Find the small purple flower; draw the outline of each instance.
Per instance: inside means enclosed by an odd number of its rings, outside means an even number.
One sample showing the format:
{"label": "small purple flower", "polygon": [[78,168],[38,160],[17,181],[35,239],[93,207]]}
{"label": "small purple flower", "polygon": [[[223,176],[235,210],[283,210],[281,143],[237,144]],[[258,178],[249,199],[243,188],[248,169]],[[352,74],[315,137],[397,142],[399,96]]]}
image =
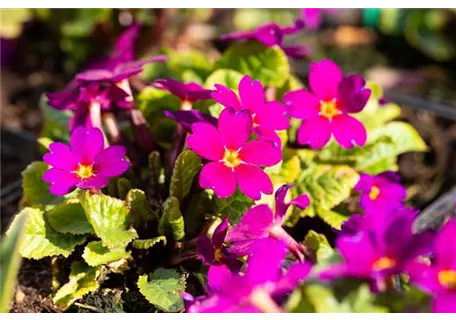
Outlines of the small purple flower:
{"label": "small purple flower", "polygon": [[209,90],[194,82],[184,83],[183,83],[170,78],[166,79],[159,79],[155,80],[152,84],[156,88],[168,91],[180,99],[183,104],[189,104],[188,108],[182,108],[180,109],[187,110],[191,109],[191,104],[197,101],[211,99],[211,94],[212,90]]}
{"label": "small purple flower", "polygon": [[400,176],[391,171],[387,171],[374,176],[368,174],[362,173],[358,182],[354,189],[357,191],[361,192],[360,201],[361,206],[365,211],[367,213],[379,211],[391,211],[402,207],[406,196],[406,189],[400,183]]}
{"label": "small purple flower", "polygon": [[220,36],[222,40],[255,40],[269,47],[278,46],[290,57],[296,59],[303,59],[310,53],[310,47],[306,46],[284,46],[284,40],[285,36],[294,34],[302,30],[305,26],[302,20],[297,19],[292,26],[281,27],[275,23],[269,23],[261,26],[250,32],[234,32]]}
{"label": "small purple flower", "polygon": [[118,176],[127,171],[130,165],[124,158],[126,154],[126,149],[122,146],[111,146],[105,149],[103,133],[100,129],[94,128],[87,130],[82,127],[78,127],[73,132],[70,139],[70,146],[57,142],[51,143],[49,147],[50,151],[43,156],[43,160],[52,167],[42,176],[44,181],[51,184],[50,188],[50,192],[56,195],[64,195],[69,193],[77,187],[83,189],[87,189],[94,188],[99,189],[107,186],[110,177]]}
{"label": "small purple flower", "polygon": [[307,276],[311,269],[311,265],[307,263],[296,263],[289,268],[285,273],[282,270],[282,266],[286,253],[285,245],[279,241],[271,238],[266,238],[255,243],[253,250],[247,261],[247,266],[243,274],[233,275],[218,288],[216,294],[210,296],[204,300],[200,300],[189,309],[188,312],[210,313],[233,312],[282,312],[281,308],[276,303],[274,298],[279,298],[291,291]]}
{"label": "small purple flower", "polygon": [[141,24],[134,22],[126,29],[120,34],[114,46],[114,50],[110,56],[111,60],[116,61],[132,61],[134,58],[134,49],[135,41],[139,38],[142,26]]}
{"label": "small purple flower", "polygon": [[366,223],[365,220],[365,216],[360,214],[352,214],[348,220],[342,223],[340,231],[336,230],[339,234],[350,235],[354,235],[360,232]]}
{"label": "small purple flower", "polygon": [[268,205],[262,204],[254,207],[248,210],[242,217],[239,223],[232,228],[227,237],[227,241],[232,243],[228,251],[234,255],[241,257],[246,255],[250,252],[253,245],[259,240],[270,237],[274,238],[284,243],[292,253],[302,260],[304,255],[304,248],[299,244],[283,229],[282,225],[289,206],[294,205],[304,210],[309,204],[310,201],[308,195],[302,195],[286,203],[285,198],[288,191],[293,185],[283,185],[277,191],[275,195],[276,204],[274,214]]}
{"label": "small purple flower", "polygon": [[241,80],[239,84],[239,92],[240,100],[234,92],[234,91],[220,84],[215,85],[217,90],[212,93],[212,98],[226,108],[230,108],[237,112],[243,110],[247,110],[252,118],[253,128],[254,132],[259,138],[272,141],[276,143],[280,146],[280,138],[275,131],[285,130],[289,128],[290,122],[288,118],[285,114],[285,108],[280,102],[276,101],[266,102],[264,89],[260,81],[256,80],[252,80],[250,76],[246,75]]}
{"label": "small purple flower", "polygon": [[419,256],[430,253],[432,241],[432,234],[427,232],[417,235],[412,234],[412,225],[418,213],[410,208],[405,208],[392,213],[390,212],[378,212],[363,221],[363,226],[359,232],[351,235],[346,235],[342,234],[336,241],[336,247],[344,258],[344,262],[334,265],[327,270],[321,273],[320,277],[324,279],[330,279],[338,277],[353,277],[373,280],[375,284],[380,284],[386,278],[402,272],[407,264]]}
{"label": "small purple flower", "polygon": [[273,143],[268,141],[248,140],[252,130],[252,118],[247,111],[234,112],[230,107],[221,113],[218,122],[218,128],[206,122],[194,123],[191,128],[193,133],[187,137],[187,143],[190,149],[209,161],[202,169],[199,181],[202,188],[213,189],[217,197],[224,198],[231,196],[235,191],[238,184],[242,192],[252,199],[257,200],[261,199],[261,193],[272,194],[273,186],[269,177],[260,167],[270,167],[281,161],[282,151]]}
{"label": "small purple flower", "polygon": [[448,220],[436,237],[434,244],[434,251],[435,259],[431,265],[420,262],[416,262],[411,263],[407,270],[410,276],[411,281],[427,292],[434,296],[433,307],[434,312],[443,313],[456,313],[456,220]]}
{"label": "small purple flower", "polygon": [[300,144],[307,144],[316,149],[324,147],[333,135],[336,141],[344,148],[349,149],[355,144],[362,146],[366,143],[367,134],[363,124],[348,114],[360,112],[365,106],[370,96],[371,90],[364,87],[366,83],[361,76],[353,75],[344,78],[341,70],[332,60],[324,59],[320,62],[312,62],[309,75],[309,80],[311,92],[306,89],[300,89],[286,93],[283,97],[289,116],[304,120],[298,131],[297,138]]}
{"label": "small purple flower", "polygon": [[191,128],[192,124],[199,122],[206,122],[214,126],[217,126],[217,119],[208,114],[203,114],[196,110],[180,110],[173,112],[166,110],[164,112],[167,117],[174,120],[180,124],[186,131],[191,132]]}
{"label": "small purple flower", "polygon": [[316,8],[307,8],[305,9],[301,9],[301,14],[308,29],[313,30],[317,29],[320,25],[322,20],[322,17],[324,13],[332,14],[338,10],[336,9],[332,9],[326,8],[328,9],[322,8],[324,9]]}
{"label": "small purple flower", "polygon": [[199,255],[204,264],[211,266],[215,266],[226,265],[232,270],[239,271],[240,266],[238,262],[235,257],[230,256],[226,251],[224,244],[225,238],[228,231],[228,218],[225,218],[217,227],[214,232],[211,239],[204,235],[200,235],[197,242],[198,252]]}

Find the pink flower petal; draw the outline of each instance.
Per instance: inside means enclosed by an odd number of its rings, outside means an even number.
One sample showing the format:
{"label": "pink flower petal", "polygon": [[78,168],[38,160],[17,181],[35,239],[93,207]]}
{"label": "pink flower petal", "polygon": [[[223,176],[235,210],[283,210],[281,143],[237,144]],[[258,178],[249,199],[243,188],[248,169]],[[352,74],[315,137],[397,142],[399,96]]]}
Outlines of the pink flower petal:
{"label": "pink flower petal", "polygon": [[268,194],[273,194],[273,186],[271,181],[268,175],[261,169],[255,166],[247,164],[241,164],[234,169],[235,175],[240,187],[241,191],[247,196],[254,200],[259,200],[261,197],[261,193]]}
{"label": "pink flower petal", "polygon": [[202,170],[200,176],[199,182],[201,187],[207,189],[213,189],[217,197],[222,198],[226,198],[230,196],[235,192],[236,188],[236,180],[232,170],[220,162],[212,162],[205,165]]}
{"label": "pink flower petal", "polygon": [[288,118],[285,114],[285,108],[280,102],[276,101],[267,102],[267,103],[256,109],[255,119],[257,124],[262,128],[277,130],[284,130],[289,128],[290,122]]}
{"label": "pink flower petal", "polygon": [[252,80],[250,76],[246,74],[241,80],[239,84],[239,93],[241,100],[242,108],[248,110],[252,113],[255,113],[255,110],[262,107],[265,101],[265,95],[264,90],[261,84],[258,80]]}
{"label": "pink flower petal", "polygon": [[361,122],[354,118],[345,114],[341,114],[333,118],[332,123],[332,131],[335,139],[342,147],[347,149],[352,148],[354,144],[356,144],[363,147],[366,142],[367,138],[367,134],[366,130]]}
{"label": "pink flower petal", "polygon": [[435,241],[435,249],[436,259],[438,264],[443,267],[456,269],[456,247],[455,243],[456,235],[456,220],[452,219],[445,223],[445,224],[440,231]]}
{"label": "pink flower petal", "polygon": [[456,291],[447,290],[447,291],[442,292],[438,293],[434,299],[433,304],[433,311],[436,313],[456,313]]}
{"label": "pink flower petal", "polygon": [[209,160],[217,161],[222,159],[225,151],[221,138],[219,133],[215,127],[207,123],[199,122],[195,123],[191,126],[193,134],[189,135],[187,139],[187,143],[190,149],[194,151],[202,157]]}
{"label": "pink flower petal", "polygon": [[361,76],[357,75],[352,75],[343,79],[340,84],[338,94],[338,104],[341,110],[345,113],[356,113],[361,111],[366,105],[370,97],[371,93],[371,89],[364,88],[365,82]]}
{"label": "pink flower petal", "polygon": [[69,171],[73,171],[77,165],[71,152],[70,148],[66,145],[62,143],[58,142],[54,142],[49,145],[50,152],[46,153],[43,157],[43,160],[50,165],[58,169]]}
{"label": "pink flower petal", "polygon": [[197,251],[203,263],[209,265],[214,263],[214,258],[215,260],[214,254],[215,250],[213,245],[211,241],[204,235],[200,235],[197,239]]}
{"label": "pink flower petal", "polygon": [[226,282],[231,280],[232,275],[230,270],[224,265],[217,266],[211,265],[208,271],[208,283],[209,287],[212,292],[217,291],[219,290],[221,286],[223,286]]}
{"label": "pink flower petal", "polygon": [[94,169],[96,173],[106,177],[113,177],[121,175],[129,169],[130,163],[124,159],[126,152],[126,148],[122,146],[114,145],[102,151],[96,158],[94,164]]}
{"label": "pink flower petal", "polygon": [[331,126],[327,118],[322,117],[312,118],[313,119],[304,120],[299,129],[297,135],[298,142],[303,145],[309,144],[313,149],[319,149],[325,146],[329,140],[331,136]]}
{"label": "pink flower petal", "polygon": [[220,115],[218,122],[218,126],[221,138],[224,144],[228,149],[233,150],[237,150],[242,147],[249,137],[252,131],[252,118],[249,112],[245,110],[236,113],[232,109],[228,108],[223,111]]}
{"label": "pink flower petal", "polygon": [[218,90],[211,93],[211,97],[217,102],[226,107],[232,108],[237,111],[241,111],[241,106],[238,98],[236,94],[230,89],[224,86],[219,84],[215,84],[215,88]]}
{"label": "pink flower petal", "polygon": [[285,103],[288,115],[292,117],[304,120],[317,117],[319,113],[320,107],[320,103],[319,99],[310,92],[305,89],[299,89],[301,90],[291,91],[287,93],[282,97]]}
{"label": "pink flower petal", "polygon": [[73,132],[70,139],[70,143],[71,149],[75,159],[78,163],[88,165],[93,163],[97,155],[103,150],[104,146],[104,138],[102,133],[100,129],[96,128],[86,129],[82,127],[77,127]]}
{"label": "pink flower petal", "polygon": [[260,238],[267,237],[269,234],[269,229],[273,223],[273,214],[271,210],[267,205],[263,204],[261,205],[255,206],[248,210],[242,217],[240,222],[231,229],[227,236],[226,240],[230,242],[236,242],[250,240],[256,240]]}
{"label": "pink flower petal", "polygon": [[92,188],[99,189],[103,188],[107,186],[110,180],[106,177],[101,175],[96,175],[92,177],[87,179],[82,179],[77,185],[78,188],[83,189],[90,189]]}
{"label": "pink flower petal", "polygon": [[275,143],[275,145],[279,148],[281,148],[282,144],[282,142],[280,136],[273,130],[259,127],[255,127],[253,131],[256,136],[260,139],[265,141],[269,141]]}
{"label": "pink flower petal", "polygon": [[53,168],[51,168],[44,173],[42,180],[48,183],[52,183],[49,189],[52,194],[60,196],[67,194],[71,192],[75,189],[76,184],[81,180],[70,172]]}
{"label": "pink flower petal", "polygon": [[319,62],[312,62],[309,75],[309,80],[310,86],[313,92],[320,100],[327,101],[331,100],[337,97],[339,84],[342,80],[343,76],[341,69],[332,60],[324,59]]}
{"label": "pink flower petal", "polygon": [[276,146],[274,142],[253,140],[246,143],[241,149],[239,153],[239,157],[243,162],[260,166],[272,166],[276,164],[280,161],[282,157],[282,153],[281,149]]}

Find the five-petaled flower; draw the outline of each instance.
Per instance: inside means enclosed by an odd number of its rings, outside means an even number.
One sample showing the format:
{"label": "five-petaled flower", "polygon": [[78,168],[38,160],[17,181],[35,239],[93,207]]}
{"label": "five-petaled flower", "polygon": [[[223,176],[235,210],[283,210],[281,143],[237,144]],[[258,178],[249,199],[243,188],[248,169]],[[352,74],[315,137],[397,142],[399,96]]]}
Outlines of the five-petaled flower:
{"label": "five-petaled flower", "polygon": [[386,171],[374,176],[368,174],[362,173],[358,182],[354,189],[361,192],[360,200],[360,204],[366,213],[369,213],[379,211],[391,211],[402,207],[406,196],[406,189],[399,183],[400,179],[399,175],[391,171]]}
{"label": "five-petaled flower", "polygon": [[285,37],[300,32],[305,26],[303,20],[297,19],[291,26],[282,27],[275,23],[270,23],[257,27],[255,30],[246,32],[234,32],[220,36],[222,40],[240,40],[244,39],[249,40],[255,40],[269,47],[278,46],[290,57],[296,59],[304,59],[310,52],[310,47],[303,45],[290,46],[284,44]]}
{"label": "five-petaled flower", "polygon": [[434,311],[440,313],[456,313],[456,220],[452,219],[447,222],[441,229],[436,237],[434,244],[434,259],[432,264],[428,264],[416,261],[412,262],[407,269],[409,275],[412,282],[418,285],[420,288],[434,296],[433,307]]}
{"label": "five-petaled flower", "polygon": [[336,264],[321,273],[320,277],[324,279],[331,279],[337,277],[353,277],[373,280],[378,289],[382,289],[383,282],[386,278],[403,272],[407,264],[419,256],[431,253],[432,233],[426,232],[416,235],[412,231],[412,225],[418,213],[408,207],[394,212],[384,211],[369,216],[364,220],[359,232],[352,234],[341,234],[336,241],[336,247],[344,258],[344,262]]}
{"label": "five-petaled flower", "polygon": [[272,238],[265,238],[255,243],[252,252],[247,261],[247,266],[243,274],[235,274],[226,277],[222,283],[218,286],[216,293],[203,300],[203,299],[194,300],[196,303],[190,306],[187,312],[211,312],[215,313],[219,312],[280,312],[282,311],[275,301],[275,298],[280,298],[291,291],[307,276],[311,269],[311,265],[307,263],[296,263],[292,265],[284,273],[282,270],[283,261],[286,255],[286,249],[284,243]]}
{"label": "five-petaled flower", "polygon": [[248,111],[236,112],[230,108],[226,108],[220,115],[217,128],[207,122],[199,122],[192,125],[192,134],[187,137],[188,147],[209,161],[202,169],[199,180],[201,187],[213,189],[216,195],[221,198],[229,197],[234,193],[238,184],[242,192],[252,199],[257,200],[261,198],[261,193],[272,194],[273,186],[269,177],[260,167],[267,167],[272,166],[280,162],[282,155],[280,148],[270,141],[248,140],[252,130],[252,118]]}
{"label": "five-petaled flower", "polygon": [[86,129],[82,127],[78,127],[73,132],[70,139],[70,146],[59,142],[51,143],[49,147],[50,151],[43,156],[43,160],[52,167],[43,175],[43,180],[48,183],[51,183],[50,192],[56,195],[64,195],[71,192],[77,187],[83,189],[99,189],[107,186],[110,177],[118,176],[127,171],[130,165],[124,158],[126,154],[126,149],[122,146],[111,146],[105,149],[103,133],[97,128]]}
{"label": "five-petaled flower", "polygon": [[212,98],[226,108],[230,108],[237,112],[243,110],[247,110],[252,117],[253,131],[259,138],[267,140],[273,141],[280,146],[280,138],[275,131],[286,130],[290,126],[290,122],[288,118],[285,114],[285,108],[279,101],[272,101],[266,102],[264,89],[261,83],[257,80],[252,80],[250,76],[246,75],[241,80],[239,84],[239,92],[240,100],[237,96],[234,91],[220,84],[215,85],[217,90],[212,93]]}
{"label": "five-petaled flower", "polygon": [[348,114],[353,113],[358,113],[364,108],[370,96],[371,90],[364,87],[365,83],[363,78],[357,75],[351,75],[344,78],[341,69],[332,61],[324,59],[320,62],[312,62],[309,75],[309,80],[311,92],[306,89],[301,89],[289,92],[283,96],[289,116],[304,120],[298,131],[297,139],[300,144],[307,144],[314,148],[321,148],[327,144],[332,135],[343,148],[351,148],[355,144],[362,146],[366,143],[367,136],[366,130],[361,122]]}
{"label": "five-petaled flower", "polygon": [[294,205],[304,210],[309,204],[310,201],[308,195],[302,195],[288,202],[284,202],[288,191],[293,185],[283,185],[276,191],[275,198],[276,203],[274,212],[265,204],[261,204],[251,208],[243,215],[239,223],[232,228],[227,237],[227,241],[232,242],[228,250],[231,254],[241,257],[247,255],[251,250],[252,245],[259,240],[266,238],[271,237],[283,242],[292,253],[296,255],[299,259],[303,260],[305,252],[304,248],[285,231],[282,226],[289,206]]}

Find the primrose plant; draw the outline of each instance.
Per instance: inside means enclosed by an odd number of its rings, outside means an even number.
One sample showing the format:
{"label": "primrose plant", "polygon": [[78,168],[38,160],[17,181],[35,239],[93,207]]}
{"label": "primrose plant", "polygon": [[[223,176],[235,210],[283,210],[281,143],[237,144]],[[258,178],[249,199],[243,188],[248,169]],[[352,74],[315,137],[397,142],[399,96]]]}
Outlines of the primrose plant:
{"label": "primrose plant", "polygon": [[112,54],[75,76],[62,92],[46,94],[41,105],[46,120],[40,141],[44,161],[32,162],[23,173],[23,197],[20,210],[10,230],[25,217],[23,241],[19,247],[22,257],[30,259],[51,258],[54,281],[53,301],[58,309],[77,311],[82,302],[102,312],[107,299],[117,292],[116,304],[122,311],[183,312],[398,312],[420,311],[456,312],[456,221],[448,221],[440,231],[414,234],[413,224],[419,212],[406,204],[406,190],[398,173],[397,157],[404,152],[426,152],[426,145],[412,125],[396,120],[401,109],[393,103],[384,101],[380,87],[359,75],[346,73],[332,60],[311,61],[306,87],[292,71],[287,56],[300,59],[309,52],[307,47],[288,47],[284,39],[306,26],[299,20],[289,27],[268,24],[252,31],[226,35],[222,38],[233,42],[215,62],[201,51],[166,49],[166,55],[133,61],[133,43],[140,25],[134,24],[122,34]]}

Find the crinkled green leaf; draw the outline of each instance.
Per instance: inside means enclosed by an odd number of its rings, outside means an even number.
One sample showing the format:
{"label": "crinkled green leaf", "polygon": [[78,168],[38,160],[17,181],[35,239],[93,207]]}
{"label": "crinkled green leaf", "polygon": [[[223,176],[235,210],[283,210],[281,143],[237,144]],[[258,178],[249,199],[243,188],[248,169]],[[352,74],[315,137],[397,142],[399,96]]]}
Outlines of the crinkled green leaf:
{"label": "crinkled green leaf", "polygon": [[158,215],[151,207],[147,199],[145,192],[139,189],[133,189],[128,192],[126,199],[127,206],[130,211],[130,215],[134,222],[138,224],[146,223],[150,221],[158,220]]}
{"label": "crinkled green leaf", "polygon": [[71,266],[71,271],[69,281],[58,290],[53,299],[54,304],[60,308],[65,310],[78,299],[82,298],[86,294],[97,290],[100,285],[98,279],[101,273],[101,266],[95,267],[91,267],[82,261],[75,261]]}
{"label": "crinkled green leaf", "polygon": [[402,122],[390,122],[384,126],[373,130],[368,133],[368,143],[380,140],[390,139],[392,143],[380,143],[372,150],[370,154],[356,161],[356,168],[358,171],[362,171],[374,174],[387,170],[397,170],[397,156],[403,153],[412,151],[419,152],[427,151],[427,146],[416,130],[409,124]]}
{"label": "crinkled green leaf", "polygon": [[321,164],[314,164],[302,171],[296,183],[296,192],[299,194],[308,194],[310,198],[310,203],[309,207],[302,211],[295,209],[293,213],[289,218],[288,222],[291,226],[296,222],[299,217],[318,215],[329,223],[334,227],[338,228],[344,219],[331,210],[349,197],[351,191],[358,181],[359,177],[358,173],[353,169],[344,165],[338,165],[334,166]]}
{"label": "crinkled green leaf", "polygon": [[131,251],[126,251],[125,248],[118,248],[110,249],[103,246],[101,241],[95,241],[89,243],[85,248],[84,252],[82,256],[88,265],[93,267],[108,263],[122,259],[128,259],[131,255]]}
{"label": "crinkled green leaf", "polygon": [[8,236],[4,237],[1,237],[0,246],[0,270],[1,268],[0,277],[0,313],[7,313],[10,308],[11,298],[13,295],[16,281],[16,277],[19,271],[21,259],[19,252],[24,236],[24,227],[26,216],[22,214],[8,232]]}
{"label": "crinkled green leaf", "polygon": [[236,91],[238,90],[239,81],[243,78],[243,74],[237,71],[228,69],[218,69],[213,72],[206,80],[203,87],[213,90],[215,89],[214,84],[220,84],[225,86]]}
{"label": "crinkled green leaf", "polygon": [[150,124],[154,124],[158,118],[162,118],[165,117],[164,112],[165,110],[174,111],[178,110],[180,106],[181,102],[177,97],[166,91],[155,88],[149,86],[142,90],[138,95],[136,99],[138,107],[141,111],[144,116]]}
{"label": "crinkled green leaf", "polygon": [[122,177],[117,180],[117,187],[119,198],[124,199],[126,199],[126,197],[129,191],[133,188],[131,182],[126,178]]}
{"label": "crinkled green leaf", "polygon": [[334,254],[334,250],[329,243],[325,236],[325,235],[317,233],[311,229],[306,236],[304,242],[305,246],[315,252],[316,254],[317,263],[320,263],[329,258]]}
{"label": "crinkled green leaf", "polygon": [[156,245],[157,243],[162,242],[163,242],[163,245],[166,245],[166,237],[164,236],[160,236],[150,239],[141,239],[133,240],[132,245],[134,248],[139,249],[148,249]]}
{"label": "crinkled green leaf", "polygon": [[290,67],[285,53],[279,47],[267,47],[254,41],[246,43],[236,43],[226,50],[221,58],[216,64],[217,68],[233,69],[243,74],[249,74],[254,79],[260,80],[264,86],[269,86],[280,87],[286,83],[290,73]]}
{"label": "crinkled green leaf", "polygon": [[174,197],[169,197],[163,204],[163,212],[162,216],[159,220],[158,231],[160,235],[172,234],[175,240],[178,241],[182,240],[185,236],[185,231],[184,220],[181,213],[179,205],[179,200]]}
{"label": "crinkled green leaf", "polygon": [[242,193],[238,188],[235,193],[231,196],[227,198],[219,198],[215,196],[213,198],[214,212],[212,213],[216,216],[223,218],[228,217],[230,224],[238,223],[240,219],[243,215],[255,202],[249,198]]}
{"label": "crinkled green leaf", "polygon": [[79,235],[82,234],[93,234],[94,232],[93,228],[88,220],[84,210],[79,200],[75,199],[70,199],[65,202],[58,205],[47,213],[49,225],[56,231],[60,233]]}
{"label": "crinkled green leaf", "polygon": [[136,231],[128,225],[129,220],[128,216],[129,212],[125,202],[121,200],[107,196],[103,194],[90,194],[89,192],[85,192],[81,198],[81,203],[84,209],[88,219],[92,226],[97,236],[101,238],[103,245],[109,248],[121,247],[125,247],[129,242],[137,237]]}
{"label": "crinkled green leaf", "polygon": [[185,277],[177,272],[176,270],[160,268],[153,272],[148,281],[147,275],[140,276],[137,284],[140,291],[146,298],[149,302],[158,308],[166,312],[178,312],[183,310],[184,306],[181,294],[185,290],[186,282]]}
{"label": "crinkled green leaf", "polygon": [[40,259],[45,257],[63,255],[61,256],[67,257],[72,253],[76,245],[82,244],[85,240],[85,236],[81,235],[75,235],[61,234],[54,231],[50,226],[46,220],[47,218],[41,209],[35,208],[25,208],[16,216],[10,228],[7,232],[7,236],[15,228],[15,224],[19,222],[22,216],[25,216],[26,221],[24,227],[24,236],[22,244],[20,246],[19,251],[24,258]]}
{"label": "crinkled green leaf", "polygon": [[325,210],[319,207],[318,212],[318,216],[321,218],[328,224],[332,227],[336,229],[340,229],[343,222],[347,220],[348,220],[349,216],[343,214],[333,210]]}
{"label": "crinkled green leaf", "polygon": [[175,163],[171,179],[170,186],[170,196],[177,198],[179,201],[183,201],[188,194],[190,193],[190,189],[194,178],[201,169],[202,165],[200,158],[193,151],[187,150],[181,153],[178,157]]}
{"label": "crinkled green leaf", "polygon": [[49,106],[45,94],[43,94],[40,99],[39,105],[44,119],[44,124],[43,128],[41,132],[41,137],[45,137],[55,141],[69,142],[69,136],[68,125],[72,112],[68,110],[57,110]]}
{"label": "crinkled green leaf", "polygon": [[48,184],[42,180],[42,177],[49,167],[45,162],[39,161],[35,161],[30,164],[27,167],[22,173],[23,198],[21,203],[22,207],[28,206],[41,205],[54,205],[62,202],[65,198],[56,196],[50,193]]}

